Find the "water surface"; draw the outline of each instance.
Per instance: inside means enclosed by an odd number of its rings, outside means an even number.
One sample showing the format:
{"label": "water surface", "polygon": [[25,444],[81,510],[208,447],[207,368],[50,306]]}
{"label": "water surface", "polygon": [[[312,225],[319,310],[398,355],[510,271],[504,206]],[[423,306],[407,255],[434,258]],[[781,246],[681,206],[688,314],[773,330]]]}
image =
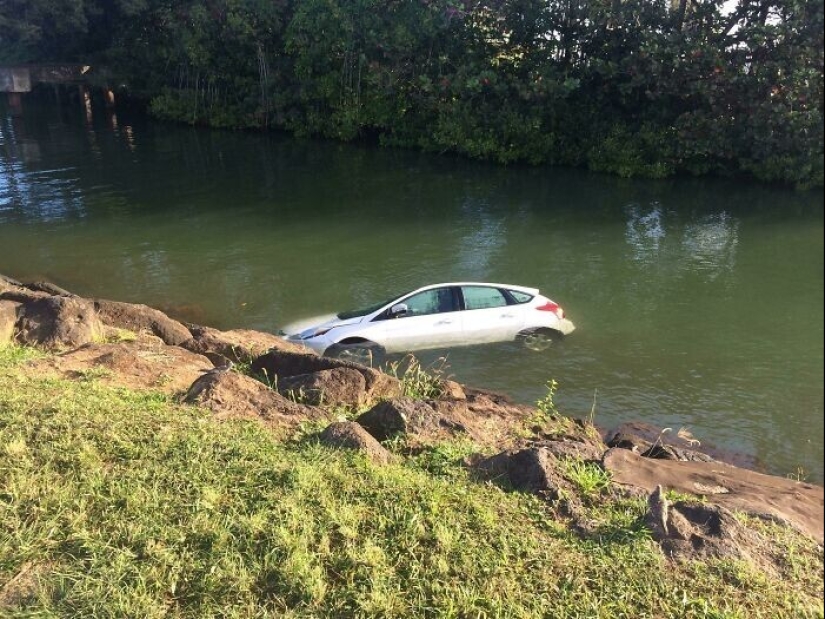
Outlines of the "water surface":
{"label": "water surface", "polygon": [[700,441],[753,455],[772,473],[804,476],[821,483],[823,476],[823,221],[821,192],[804,193],[733,180],[629,181],[576,170],[493,166],[442,156],[292,139],[285,136],[222,132],[151,123],[30,105],[22,118],[0,109],[0,272],[24,280],[47,279],[81,294],[151,304],[198,323],[273,331],[300,318],[368,304],[427,283],[461,280],[499,281],[537,287],[561,304],[579,329],[560,346],[545,353],[526,352],[513,344],[438,351],[422,355],[427,363],[446,353],[451,375],[462,382],[506,392],[518,401],[532,402],[543,395],[545,382],[553,377],[560,385],[556,403],[567,414],[594,417],[604,427],[635,419],[674,429],[687,427]]}

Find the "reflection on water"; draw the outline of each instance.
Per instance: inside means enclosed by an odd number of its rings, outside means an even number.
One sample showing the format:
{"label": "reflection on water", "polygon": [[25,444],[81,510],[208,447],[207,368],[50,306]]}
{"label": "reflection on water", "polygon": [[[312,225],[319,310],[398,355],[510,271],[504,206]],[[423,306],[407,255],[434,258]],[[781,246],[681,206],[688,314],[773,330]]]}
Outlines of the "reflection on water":
{"label": "reflection on water", "polygon": [[652,203],[649,208],[643,209],[636,204],[626,209],[627,217],[627,239],[633,250],[633,258],[641,263],[650,265],[658,263],[660,247],[665,236],[665,232],[662,222],[663,217],[661,206],[657,203]]}
{"label": "reflection on water", "polygon": [[493,166],[407,152],[292,140],[282,136],[208,131],[145,122],[81,106],[76,109],[29,109],[22,118],[0,112],[0,272],[21,279],[49,279],[79,293],[149,303],[196,322],[273,331],[294,320],[367,304],[431,282],[465,280],[497,281],[535,286],[562,305],[579,329],[547,354],[524,351],[514,344],[426,352],[424,361],[447,353],[450,372],[460,381],[504,391],[523,403],[537,400],[551,377],[560,382],[557,402],[569,414],[588,416],[595,400],[596,421],[607,427],[633,418],[668,427],[688,427],[699,440],[752,454],[777,473],[794,473],[800,465],[821,482],[823,464],[823,225],[821,196],[723,180],[629,181],[576,171]]}
{"label": "reflection on water", "polygon": [[724,210],[703,217],[697,222],[686,225],[682,243],[690,263],[686,268],[702,273],[712,280],[725,273],[733,273],[735,266],[739,222]]}

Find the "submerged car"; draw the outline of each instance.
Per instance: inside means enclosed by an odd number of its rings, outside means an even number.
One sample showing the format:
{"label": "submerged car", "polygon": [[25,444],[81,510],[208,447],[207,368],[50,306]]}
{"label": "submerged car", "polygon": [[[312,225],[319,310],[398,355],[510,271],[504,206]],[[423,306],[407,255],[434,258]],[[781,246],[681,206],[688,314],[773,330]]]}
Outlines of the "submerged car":
{"label": "submerged car", "polygon": [[378,361],[387,353],[401,353],[427,349],[519,340],[530,350],[545,350],[576,328],[565,316],[564,310],[555,302],[539,293],[539,289],[522,286],[492,283],[460,282],[429,285],[360,310],[348,311],[285,328],[283,332],[289,341],[303,344],[319,353],[368,365]]}

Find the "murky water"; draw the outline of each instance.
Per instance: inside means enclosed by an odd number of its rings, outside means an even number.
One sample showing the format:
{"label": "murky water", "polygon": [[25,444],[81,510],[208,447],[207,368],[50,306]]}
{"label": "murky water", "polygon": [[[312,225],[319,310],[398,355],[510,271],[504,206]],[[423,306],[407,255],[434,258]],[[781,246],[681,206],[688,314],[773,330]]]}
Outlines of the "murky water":
{"label": "murky water", "polygon": [[450,372],[462,382],[503,391],[522,402],[536,401],[550,377],[560,382],[557,404],[567,414],[594,417],[603,427],[634,419],[673,428],[687,427],[698,440],[756,456],[771,473],[796,475],[800,467],[811,481],[823,480],[823,217],[821,192],[804,193],[727,180],[629,181],[565,169],[503,168],[441,156],[291,139],[281,136],[211,131],[151,123],[130,124],[114,115],[87,118],[84,111],[29,107],[22,118],[0,113],[0,272],[23,280],[48,279],[81,294],[148,303],[193,321],[219,326],[271,330],[300,318],[366,304],[427,283],[457,280],[496,281],[535,286],[562,305],[579,329],[559,347],[539,354],[511,344],[439,351],[422,355],[427,363],[446,353]]}

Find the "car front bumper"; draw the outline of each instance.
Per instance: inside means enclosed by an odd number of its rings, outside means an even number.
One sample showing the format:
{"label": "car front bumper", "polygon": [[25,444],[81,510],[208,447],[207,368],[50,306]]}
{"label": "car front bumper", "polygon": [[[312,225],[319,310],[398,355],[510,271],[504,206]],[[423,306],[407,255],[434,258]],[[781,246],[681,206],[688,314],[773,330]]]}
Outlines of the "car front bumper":
{"label": "car front bumper", "polygon": [[307,339],[302,339],[296,335],[294,336],[290,336],[283,338],[288,342],[304,346],[316,352],[321,356],[332,343],[324,337],[319,337]]}

